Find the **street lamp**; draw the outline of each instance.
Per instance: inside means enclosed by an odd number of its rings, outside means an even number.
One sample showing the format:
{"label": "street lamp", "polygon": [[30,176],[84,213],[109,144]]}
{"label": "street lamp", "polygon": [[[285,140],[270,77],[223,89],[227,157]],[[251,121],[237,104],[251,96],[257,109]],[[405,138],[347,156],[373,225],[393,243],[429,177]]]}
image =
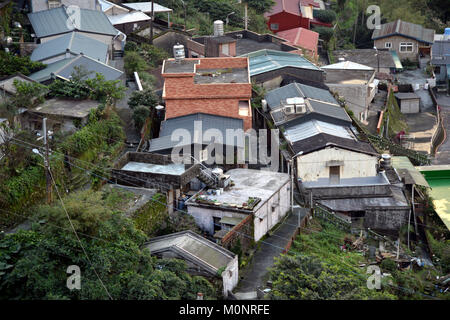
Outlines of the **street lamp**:
{"label": "street lamp", "polygon": [[378,50],[376,46],[372,47],[376,50],[377,61],[378,69],[378,74],[380,71],[380,65],[379,58],[379,54]]}
{"label": "street lamp", "polygon": [[234,12],[229,13],[226,17],[226,26],[228,26],[229,22],[229,16],[233,15],[234,14],[236,13]]}

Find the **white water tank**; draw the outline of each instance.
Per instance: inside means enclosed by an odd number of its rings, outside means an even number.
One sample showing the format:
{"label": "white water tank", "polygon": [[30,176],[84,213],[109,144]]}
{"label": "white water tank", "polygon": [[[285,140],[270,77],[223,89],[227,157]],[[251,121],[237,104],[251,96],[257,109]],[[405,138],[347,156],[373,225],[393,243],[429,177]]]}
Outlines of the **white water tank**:
{"label": "white water tank", "polygon": [[173,54],[176,61],[179,62],[185,59],[185,51],[184,46],[178,43],[173,47]]}
{"label": "white water tank", "polygon": [[268,105],[266,100],[264,98],[261,102],[263,111],[266,112],[268,111]]}
{"label": "white water tank", "polygon": [[217,167],[217,168],[212,169],[211,172],[213,173],[217,176],[221,176],[223,174],[223,170],[222,169]]}
{"label": "white water tank", "polygon": [[217,21],[214,21],[214,36],[223,36],[224,32],[224,25],[223,21],[219,20],[215,20]]}

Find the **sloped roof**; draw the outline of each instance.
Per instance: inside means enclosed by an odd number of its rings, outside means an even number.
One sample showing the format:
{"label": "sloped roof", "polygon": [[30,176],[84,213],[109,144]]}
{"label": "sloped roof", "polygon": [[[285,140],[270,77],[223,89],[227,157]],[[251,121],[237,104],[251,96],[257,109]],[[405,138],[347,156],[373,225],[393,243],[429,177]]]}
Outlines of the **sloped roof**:
{"label": "sloped roof", "polygon": [[435,31],[431,29],[426,29],[420,25],[408,22],[403,21],[399,19],[390,23],[382,24],[380,29],[375,29],[372,35],[372,40],[375,40],[392,36],[399,35],[419,41],[431,44],[434,42],[434,37]]}
{"label": "sloped roof", "polygon": [[338,137],[345,139],[356,140],[353,134],[348,127],[334,124],[318,120],[310,120],[310,121],[295,125],[285,127],[285,137],[292,143],[310,138],[322,133]]}
{"label": "sloped roof", "polygon": [[84,55],[80,55],[74,58],[64,59],[48,65],[46,68],[30,75],[30,78],[36,81],[42,82],[51,79],[53,74],[57,77],[65,79],[69,79],[76,67],[81,67],[91,72],[86,78],[92,78],[96,76],[96,73],[100,73],[104,76],[106,80],[117,80],[123,73],[123,72],[108,65],[93,59]]}
{"label": "sloped roof", "polygon": [[228,250],[220,246],[213,242],[208,240],[192,231],[188,230],[180,232],[152,238],[149,242],[145,243],[143,247],[148,248],[152,254],[156,254],[167,251],[173,251],[178,254],[210,271],[212,274],[216,274],[219,269],[225,268],[235,259],[236,255]]}
{"label": "sloped roof", "polygon": [[20,73],[17,73],[1,80],[0,81],[0,91],[6,91],[8,94],[13,95],[16,93],[16,87],[14,86],[14,82],[15,80],[28,82],[30,83],[35,82],[34,80]]}
{"label": "sloped roof", "polygon": [[414,184],[423,186],[430,187],[427,181],[421,172],[417,169],[414,166],[411,162],[408,157],[404,156],[392,156],[392,165],[397,171],[400,176],[411,181],[406,181],[407,184]]}
{"label": "sloped roof", "polygon": [[264,49],[241,56],[247,56],[249,59],[250,76],[254,76],[271,71],[288,67],[321,71],[321,69],[316,66],[312,63],[306,59],[302,57],[297,54],[271,50]]}
{"label": "sloped roof", "polygon": [[115,15],[108,16],[108,18],[113,25],[117,25],[122,24],[131,23],[151,20],[151,17],[150,17],[144,13],[139,11],[135,11],[127,13],[123,14]]}
{"label": "sloped roof", "polygon": [[[160,132],[159,138],[153,139],[150,142],[150,147],[149,151],[153,152],[170,149],[180,144],[180,140],[173,141],[172,137],[171,137],[175,130],[180,129],[187,130],[190,134],[192,143],[194,143],[194,136],[202,136],[207,130],[214,129],[219,131],[222,135],[224,144],[227,143],[226,138],[226,130],[229,129],[234,130],[243,129],[243,120],[241,119],[232,118],[214,115],[201,113],[194,114],[168,119],[162,122]],[[196,121],[201,122],[201,128],[202,132],[195,132],[198,127],[194,126]],[[205,143],[209,143],[211,141],[205,141]]]}
{"label": "sloped roof", "polygon": [[295,142],[292,145],[292,150],[296,153],[303,151],[303,155],[309,153],[329,147],[335,146],[344,149],[357,152],[371,155],[378,156],[377,151],[369,143],[357,140],[348,139],[332,135],[325,133],[321,133],[306,139]]}
{"label": "sloped roof", "polygon": [[285,39],[294,45],[306,49],[316,52],[319,39],[319,33],[300,27],[296,28],[278,32],[277,35],[278,36]]}
{"label": "sloped roof", "polygon": [[73,118],[84,118],[88,116],[91,110],[96,108],[100,105],[98,101],[88,100],[84,100],[80,101],[71,99],[65,99],[55,98],[53,99],[47,100],[42,104],[32,110],[34,114],[35,113],[46,115],[50,115],[63,116]]}
{"label": "sloped roof", "polygon": [[[340,58],[360,64],[371,67],[375,69],[378,67],[378,59],[376,55],[376,50],[372,49],[353,49],[349,50],[337,50],[332,52],[336,60]],[[379,63],[381,68],[396,68],[396,64],[390,51],[384,50],[378,50]]]}
{"label": "sloped roof", "polygon": [[368,66],[353,62],[349,61],[346,61],[333,64],[332,64],[321,67],[322,69],[331,70],[355,70],[372,71],[375,69],[373,68]]}
{"label": "sloped roof", "polygon": [[[131,9],[140,11],[145,12],[151,12],[152,10],[151,5],[152,7],[152,2],[136,2],[134,3],[123,3],[122,5]],[[154,2],[154,7],[153,9],[154,13],[172,12],[172,9],[166,7],[158,4]]]}
{"label": "sloped roof", "polygon": [[37,37],[37,38],[41,38],[65,33],[78,30],[78,31],[115,36],[118,32],[113,26],[106,15],[102,11],[84,9],[80,9],[79,15],[80,15],[79,19],[71,19],[72,14],[67,7],[63,6],[57,8],[31,13],[27,14]]}
{"label": "sloped roof", "polygon": [[334,104],[338,105],[338,102],[336,100],[328,90],[318,88],[298,83],[292,83],[282,87],[274,89],[266,93],[265,98],[270,109],[274,109],[282,105],[282,101],[287,99],[296,97],[309,98]]}
{"label": "sloped roof", "polygon": [[299,0],[274,0],[274,5],[269,12],[265,13],[265,16],[269,16],[274,15],[278,13],[285,12],[291,13],[300,16],[301,12],[300,11],[300,7]]}
{"label": "sloped roof", "polygon": [[433,45],[432,47],[432,51],[431,64],[436,65],[444,65],[450,64],[450,41],[436,41]]}
{"label": "sloped roof", "polygon": [[68,50],[71,54],[77,55],[81,53],[94,59],[106,63],[108,52],[108,45],[102,42],[89,37],[84,36],[76,32],[72,32],[49,41],[40,44],[33,52],[30,58],[34,61],[40,61],[63,54]]}

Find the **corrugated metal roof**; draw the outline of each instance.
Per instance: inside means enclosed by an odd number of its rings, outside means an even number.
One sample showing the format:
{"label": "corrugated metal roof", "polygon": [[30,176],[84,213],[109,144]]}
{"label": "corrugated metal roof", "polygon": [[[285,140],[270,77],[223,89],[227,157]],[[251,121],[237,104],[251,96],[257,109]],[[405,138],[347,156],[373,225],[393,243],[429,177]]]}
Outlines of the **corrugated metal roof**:
{"label": "corrugated metal roof", "polygon": [[431,53],[432,55],[431,60],[431,64],[436,65],[445,65],[450,64],[450,41],[437,41],[433,44]]}
{"label": "corrugated metal roof", "polygon": [[320,101],[309,99],[308,101],[312,108],[314,113],[322,114],[327,116],[345,121],[351,123],[352,121],[348,114],[347,113],[344,108],[343,108],[338,105],[326,103]]}
{"label": "corrugated metal roof", "polygon": [[393,50],[389,52],[391,53],[396,69],[403,69],[403,68],[400,58],[398,56],[397,52]]}
{"label": "corrugated metal roof", "polygon": [[76,67],[81,67],[86,70],[91,72],[86,78],[92,78],[96,76],[96,73],[100,73],[104,76],[106,80],[117,80],[123,73],[123,72],[108,65],[83,55],[80,55],[75,58],[66,59],[50,64],[46,68],[35,73],[29,76],[30,78],[36,81],[42,82],[51,79],[52,73],[53,73],[57,76],[67,79],[69,79],[74,72]]}
{"label": "corrugated metal roof", "polygon": [[108,16],[108,18],[113,25],[116,25],[130,23],[152,20],[149,16],[144,13],[139,11],[134,11],[136,12],[133,12],[117,15]]}
{"label": "corrugated metal roof", "polygon": [[[170,149],[178,145],[181,141],[171,139],[174,131],[178,129],[184,129],[189,132],[192,143],[194,143],[194,135],[199,137],[209,130],[212,129],[218,130],[222,135],[224,143],[230,143],[226,139],[226,133],[227,129],[235,130],[242,129],[243,131],[243,120],[239,119],[200,113],[168,119],[161,124],[160,137],[150,141],[150,152],[165,150]],[[244,147],[236,143],[239,141],[235,141],[236,146]],[[200,133],[195,131],[201,129]],[[204,141],[205,143],[209,143],[211,141]]]}
{"label": "corrugated metal roof", "polygon": [[317,135],[323,133],[346,139],[350,139],[354,140],[355,138],[351,131],[346,127],[317,120],[312,120],[307,122],[285,128],[285,135],[288,140],[292,143],[306,139]]}
{"label": "corrugated metal roof", "polygon": [[118,34],[118,32],[113,26],[105,14],[101,11],[84,9],[80,9],[79,14],[80,16],[79,21],[68,17],[73,15],[68,8],[64,6],[56,8],[32,13],[28,14],[29,19],[38,38],[46,37],[77,30],[79,31],[109,35],[113,36]]}
{"label": "corrugated metal roof", "polygon": [[372,36],[372,40],[388,37],[395,35],[399,35],[414,39],[423,42],[431,44],[434,42],[434,37],[435,31],[431,29],[426,29],[420,25],[408,22],[403,21],[399,19],[390,23],[382,24],[380,29],[375,29]]}
{"label": "corrugated metal roof", "polygon": [[[152,3],[150,2],[138,2],[134,3],[123,3],[123,6],[125,6],[134,10],[136,10],[144,12],[152,12],[152,7],[151,9]],[[172,12],[172,9],[166,7],[158,4],[154,2],[154,7],[153,9],[154,13]]]}
{"label": "corrugated metal roof", "polygon": [[302,57],[297,54],[271,50],[264,49],[244,55],[241,55],[249,57],[250,76],[254,76],[271,71],[287,67],[299,68],[303,69],[316,70],[321,71],[321,69],[316,66],[306,59]]}
{"label": "corrugated metal roof", "polygon": [[299,97],[308,98],[335,104],[339,104],[336,100],[328,90],[318,88],[298,83],[292,83],[282,87],[274,89],[270,91],[265,95],[265,99],[270,109],[275,109],[282,105],[282,102],[289,98]]}
{"label": "corrugated metal roof", "polygon": [[30,58],[34,61],[40,61],[63,54],[68,50],[75,55],[82,53],[87,56],[105,63],[108,55],[108,45],[100,41],[82,35],[76,32],[72,32],[49,41],[40,44],[33,52]]}
{"label": "corrugated metal roof", "polygon": [[317,32],[300,27],[296,28],[278,32],[277,36],[287,40],[291,43],[295,45],[303,48],[308,49],[317,53],[317,47],[319,38],[319,34]]}

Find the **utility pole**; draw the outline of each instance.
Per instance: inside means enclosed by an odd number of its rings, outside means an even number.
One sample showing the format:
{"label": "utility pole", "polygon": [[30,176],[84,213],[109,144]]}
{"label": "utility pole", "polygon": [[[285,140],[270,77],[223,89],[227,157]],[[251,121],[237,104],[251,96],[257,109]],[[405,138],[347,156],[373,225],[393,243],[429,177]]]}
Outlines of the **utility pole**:
{"label": "utility pole", "polygon": [[46,186],[47,200],[47,204],[50,204],[52,199],[52,181],[50,173],[49,160],[49,148],[48,144],[47,127],[46,123],[47,119],[48,118],[44,118],[43,121],[43,132],[45,151],[44,160],[44,164],[46,176]]}
{"label": "utility pole", "polygon": [[246,31],[248,28],[248,4],[246,1],[244,4],[244,27]]}
{"label": "utility pole", "polygon": [[150,34],[150,44],[153,44],[153,32],[154,16],[154,0],[152,0],[151,3],[151,17]]}

